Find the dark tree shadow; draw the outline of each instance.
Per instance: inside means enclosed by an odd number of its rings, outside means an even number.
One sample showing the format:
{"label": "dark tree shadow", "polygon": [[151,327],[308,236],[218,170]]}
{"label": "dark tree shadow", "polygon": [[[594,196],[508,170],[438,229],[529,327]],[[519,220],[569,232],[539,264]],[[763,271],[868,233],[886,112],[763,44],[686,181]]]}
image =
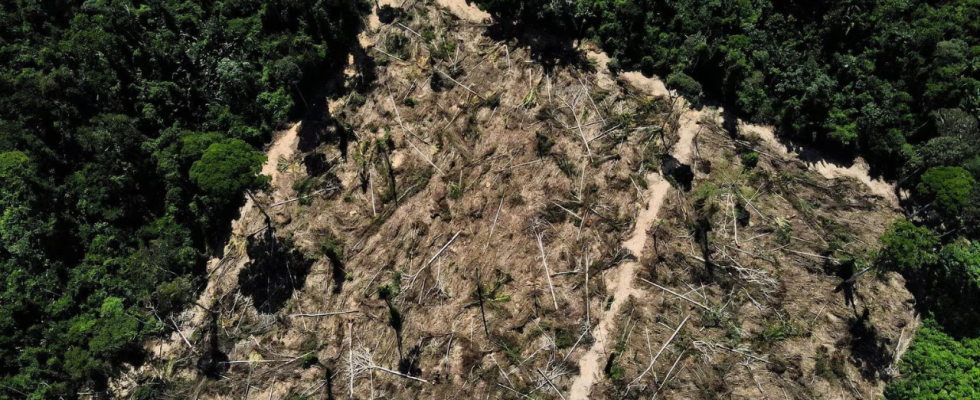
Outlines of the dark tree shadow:
{"label": "dark tree shadow", "polygon": [[382,5],[378,6],[376,0],[376,14],[378,17],[380,22],[385,25],[390,24],[396,19],[404,14],[402,8],[396,8],[389,5]]}
{"label": "dark tree shadow", "polygon": [[250,237],[247,246],[247,252],[251,260],[240,273],[238,283],[244,295],[252,297],[254,305],[258,311],[268,314],[274,313],[281,309],[292,296],[293,292],[302,288],[313,264],[313,260],[309,259],[295,246],[291,240],[282,240],[274,237],[272,231],[267,229],[261,238]]}
{"label": "dark tree shadow", "polygon": [[324,174],[330,170],[331,165],[326,158],[326,155],[314,152],[304,156],[303,163],[309,176],[319,176]]}
{"label": "dark tree shadow", "polygon": [[369,55],[355,38],[355,43],[351,49],[351,55],[353,56],[354,64],[357,74],[350,83],[350,89],[364,92],[372,88],[377,79],[377,64],[374,58]]}
{"label": "dark tree shadow", "polygon": [[730,137],[735,138],[739,138],[739,132],[738,128],[739,124],[739,119],[737,115],[733,111],[732,113],[727,106],[721,114],[722,120],[722,127]]}
{"label": "dark tree shadow", "polygon": [[197,370],[204,376],[210,379],[220,379],[229,368],[229,356],[220,350],[219,342],[217,316],[211,312],[208,318],[206,331],[201,336],[201,344],[198,346],[203,350],[196,364]]}
{"label": "dark tree shadow", "polygon": [[[299,140],[298,149],[302,152],[310,152],[326,142],[336,144],[342,153],[343,159],[347,159],[347,148],[350,132],[329,110],[328,99],[349,98],[352,91],[364,92],[372,88],[377,79],[377,66],[374,60],[361,45],[357,38],[357,33],[364,29],[364,25],[359,23],[353,27],[354,33],[346,36],[348,40],[342,43],[336,43],[332,50],[337,54],[348,54],[352,56],[357,74],[349,79],[345,71],[348,65],[348,57],[332,57],[335,61],[329,64],[322,73],[322,79],[317,83],[316,88],[309,96],[308,108],[302,118],[302,124],[298,132]],[[390,23],[400,11],[389,6],[383,6],[378,10],[379,18]]]}
{"label": "dark tree shadow", "polygon": [[411,348],[406,356],[399,361],[399,372],[412,376],[421,376],[422,371],[420,365],[422,343],[419,343]]}
{"label": "dark tree shadow", "polygon": [[670,154],[664,154],[661,168],[664,175],[666,177],[679,187],[685,191],[689,191],[691,190],[694,177],[694,172],[690,165],[684,164]]}
{"label": "dark tree shadow", "polygon": [[[246,203],[246,196],[242,194],[239,201],[220,206],[199,199],[195,201],[199,207],[206,210],[207,219],[203,224],[199,225],[199,230],[195,233],[195,237],[201,238],[212,256],[220,259],[224,257],[225,246],[231,238],[232,232],[232,224],[229,222],[240,218],[240,208]],[[206,268],[206,262],[201,265],[202,270],[199,272],[204,272]]]}
{"label": "dark tree shadow", "polygon": [[548,31],[524,24],[514,24],[512,20],[497,18],[492,25],[487,28],[485,35],[492,40],[506,42],[508,46],[514,40],[516,47],[526,47],[530,49],[530,56],[536,62],[542,65],[545,73],[551,74],[556,66],[575,66],[585,72],[595,72],[586,55],[575,47],[573,35],[548,33]]}
{"label": "dark tree shadow", "polygon": [[325,388],[326,396],[327,400],[334,400],[335,398],[333,391],[333,380],[334,372],[332,367],[326,367],[324,376],[325,384]]}
{"label": "dark tree shadow", "polygon": [[[856,157],[861,156],[872,158],[874,154],[865,154],[845,149],[833,144],[830,140],[821,140],[814,142],[813,138],[802,137],[798,134],[794,135],[787,133],[786,129],[780,128],[777,124],[775,135],[776,139],[782,147],[788,151],[797,153],[799,159],[809,166],[813,166],[822,162],[839,168],[849,168],[853,166]],[[879,158],[872,162],[868,162],[869,174],[873,179],[895,179],[894,172],[885,167],[888,163]]]}
{"label": "dark tree shadow", "polygon": [[326,257],[331,265],[331,274],[334,285],[333,294],[340,294],[346,281],[347,276],[347,272],[345,268],[344,259],[341,248],[334,235],[331,233],[322,239],[321,246],[322,252]]}
{"label": "dark tree shadow", "polygon": [[882,337],[877,329],[870,320],[870,312],[866,307],[861,316],[851,319],[849,331],[851,337],[850,341],[852,357],[865,379],[874,382],[886,376],[885,369],[891,364],[892,356],[889,350],[890,341],[886,338]]}
{"label": "dark tree shadow", "polygon": [[297,133],[298,139],[297,149],[304,153],[312,151],[330,139],[336,139],[332,133],[334,133],[336,123],[330,113],[329,108],[325,101],[315,100],[310,109],[303,118],[302,123]]}

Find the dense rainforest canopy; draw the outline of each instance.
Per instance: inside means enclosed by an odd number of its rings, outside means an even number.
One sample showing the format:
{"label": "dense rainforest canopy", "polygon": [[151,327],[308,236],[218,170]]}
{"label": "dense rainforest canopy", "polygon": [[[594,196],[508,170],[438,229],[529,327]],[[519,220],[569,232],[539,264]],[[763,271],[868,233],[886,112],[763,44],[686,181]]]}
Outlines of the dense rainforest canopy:
{"label": "dense rainforest canopy", "polygon": [[941,161],[958,163],[976,159],[976,136],[962,137],[942,125],[967,116],[943,110],[957,109],[975,117],[980,110],[980,1],[864,0],[806,1],[737,0],[679,1],[651,0],[594,0],[556,1],[478,0],[479,4],[503,21],[533,21],[535,27],[546,26],[553,32],[592,39],[611,55],[611,68],[636,69],[652,75],[686,74],[698,80],[708,95],[751,121],[776,124],[784,134],[798,135],[848,151],[860,151],[885,172],[893,173],[900,168],[924,169],[940,161],[919,153],[910,145],[925,145],[931,139],[945,136],[942,147],[955,147],[956,158]]}
{"label": "dense rainforest canopy", "polygon": [[477,0],[506,30],[593,40],[611,56],[610,70],[633,69],[666,77],[667,85],[688,98],[717,101],[743,119],[775,125],[780,134],[811,142],[834,152],[865,156],[874,170],[893,179],[913,195],[905,205],[913,222],[899,221],[881,239],[882,250],[873,260],[880,269],[902,273],[926,316],[936,319],[925,324],[900,368],[907,373],[885,393],[888,398],[975,398],[980,396],[980,364],[975,337],[980,336],[980,189],[980,133],[977,118],[980,113],[980,0],[843,0],[821,1],[729,0],[577,0],[565,1]]}
{"label": "dense rainforest canopy", "polygon": [[305,100],[332,63],[346,62],[347,47],[360,27],[363,3],[346,0],[9,0],[0,4],[0,276],[0,398],[75,398],[84,387],[101,390],[122,362],[140,358],[142,338],[162,331],[169,312],[183,308],[199,286],[207,245],[235,213],[245,190],[259,188],[265,181],[257,175],[265,157],[257,150],[286,119],[304,111]]}

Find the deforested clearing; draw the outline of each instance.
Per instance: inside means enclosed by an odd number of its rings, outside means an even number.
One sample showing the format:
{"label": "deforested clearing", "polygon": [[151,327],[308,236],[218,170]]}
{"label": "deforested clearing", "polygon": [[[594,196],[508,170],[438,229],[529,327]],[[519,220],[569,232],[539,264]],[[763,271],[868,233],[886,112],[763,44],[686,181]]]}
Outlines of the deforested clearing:
{"label": "deforested clearing", "polygon": [[758,132],[767,128],[725,123],[724,111],[704,104],[693,108],[658,81],[635,73],[611,74],[600,52],[584,41],[578,58],[546,59],[534,47],[557,39],[540,36],[533,45],[493,34],[472,6],[456,1],[410,2],[380,6],[377,26],[361,34],[362,47],[337,83],[349,91],[329,100],[310,100],[311,112],[291,130],[277,135],[264,170],[272,176],[272,185],[244,207],[221,258],[209,266],[209,285],[196,306],[169,322],[177,328],[168,340],[148,343],[151,358],[113,383],[121,394],[149,381],[169,397],[210,399],[406,398],[864,398],[880,396],[918,322],[902,277],[890,272],[872,272],[850,284],[840,283],[862,271],[859,256],[875,250],[877,238],[898,215],[891,200],[848,174],[826,175]]}

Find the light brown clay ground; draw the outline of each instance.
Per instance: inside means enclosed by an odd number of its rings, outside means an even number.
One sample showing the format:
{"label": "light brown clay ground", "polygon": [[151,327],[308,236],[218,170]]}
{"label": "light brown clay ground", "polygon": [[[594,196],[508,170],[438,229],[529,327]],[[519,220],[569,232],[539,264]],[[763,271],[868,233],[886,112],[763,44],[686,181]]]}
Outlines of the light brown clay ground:
{"label": "light brown clay ground", "polygon": [[473,23],[480,23],[491,18],[491,16],[486,12],[480,9],[473,4],[468,4],[466,0],[436,0],[436,3],[440,6],[445,8],[458,18]]}

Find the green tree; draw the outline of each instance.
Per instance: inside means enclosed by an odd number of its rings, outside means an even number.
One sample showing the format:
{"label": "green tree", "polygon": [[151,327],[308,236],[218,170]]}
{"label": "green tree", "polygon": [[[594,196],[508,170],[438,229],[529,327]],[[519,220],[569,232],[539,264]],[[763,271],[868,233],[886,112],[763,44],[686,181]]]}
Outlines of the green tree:
{"label": "green tree", "polygon": [[266,175],[261,175],[262,167],[267,157],[261,152],[254,149],[243,141],[236,139],[228,139],[222,142],[212,144],[203,154],[201,158],[193,164],[190,170],[190,179],[202,189],[208,197],[222,206],[228,205],[240,198],[241,194],[264,188],[272,178]]}
{"label": "green tree", "polygon": [[932,265],[937,259],[935,250],[939,243],[939,238],[927,228],[917,226],[911,222],[904,220],[898,220],[893,223],[889,230],[884,233],[879,239],[881,246],[878,260],[879,266],[888,270],[899,272],[907,277],[914,276],[922,269],[923,265]]}
{"label": "green tree", "polygon": [[949,219],[955,219],[959,213],[970,200],[969,195],[976,182],[968,171],[960,167],[950,167],[945,166],[929,168],[923,175],[920,183],[917,187],[918,193],[932,200],[938,212]]}
{"label": "green tree", "polygon": [[889,385],[885,392],[885,398],[890,400],[935,399],[973,399],[980,396],[980,338],[970,338],[959,341],[943,332],[940,326],[934,321],[926,319],[917,331],[914,340],[898,366],[902,375],[901,379]]}

